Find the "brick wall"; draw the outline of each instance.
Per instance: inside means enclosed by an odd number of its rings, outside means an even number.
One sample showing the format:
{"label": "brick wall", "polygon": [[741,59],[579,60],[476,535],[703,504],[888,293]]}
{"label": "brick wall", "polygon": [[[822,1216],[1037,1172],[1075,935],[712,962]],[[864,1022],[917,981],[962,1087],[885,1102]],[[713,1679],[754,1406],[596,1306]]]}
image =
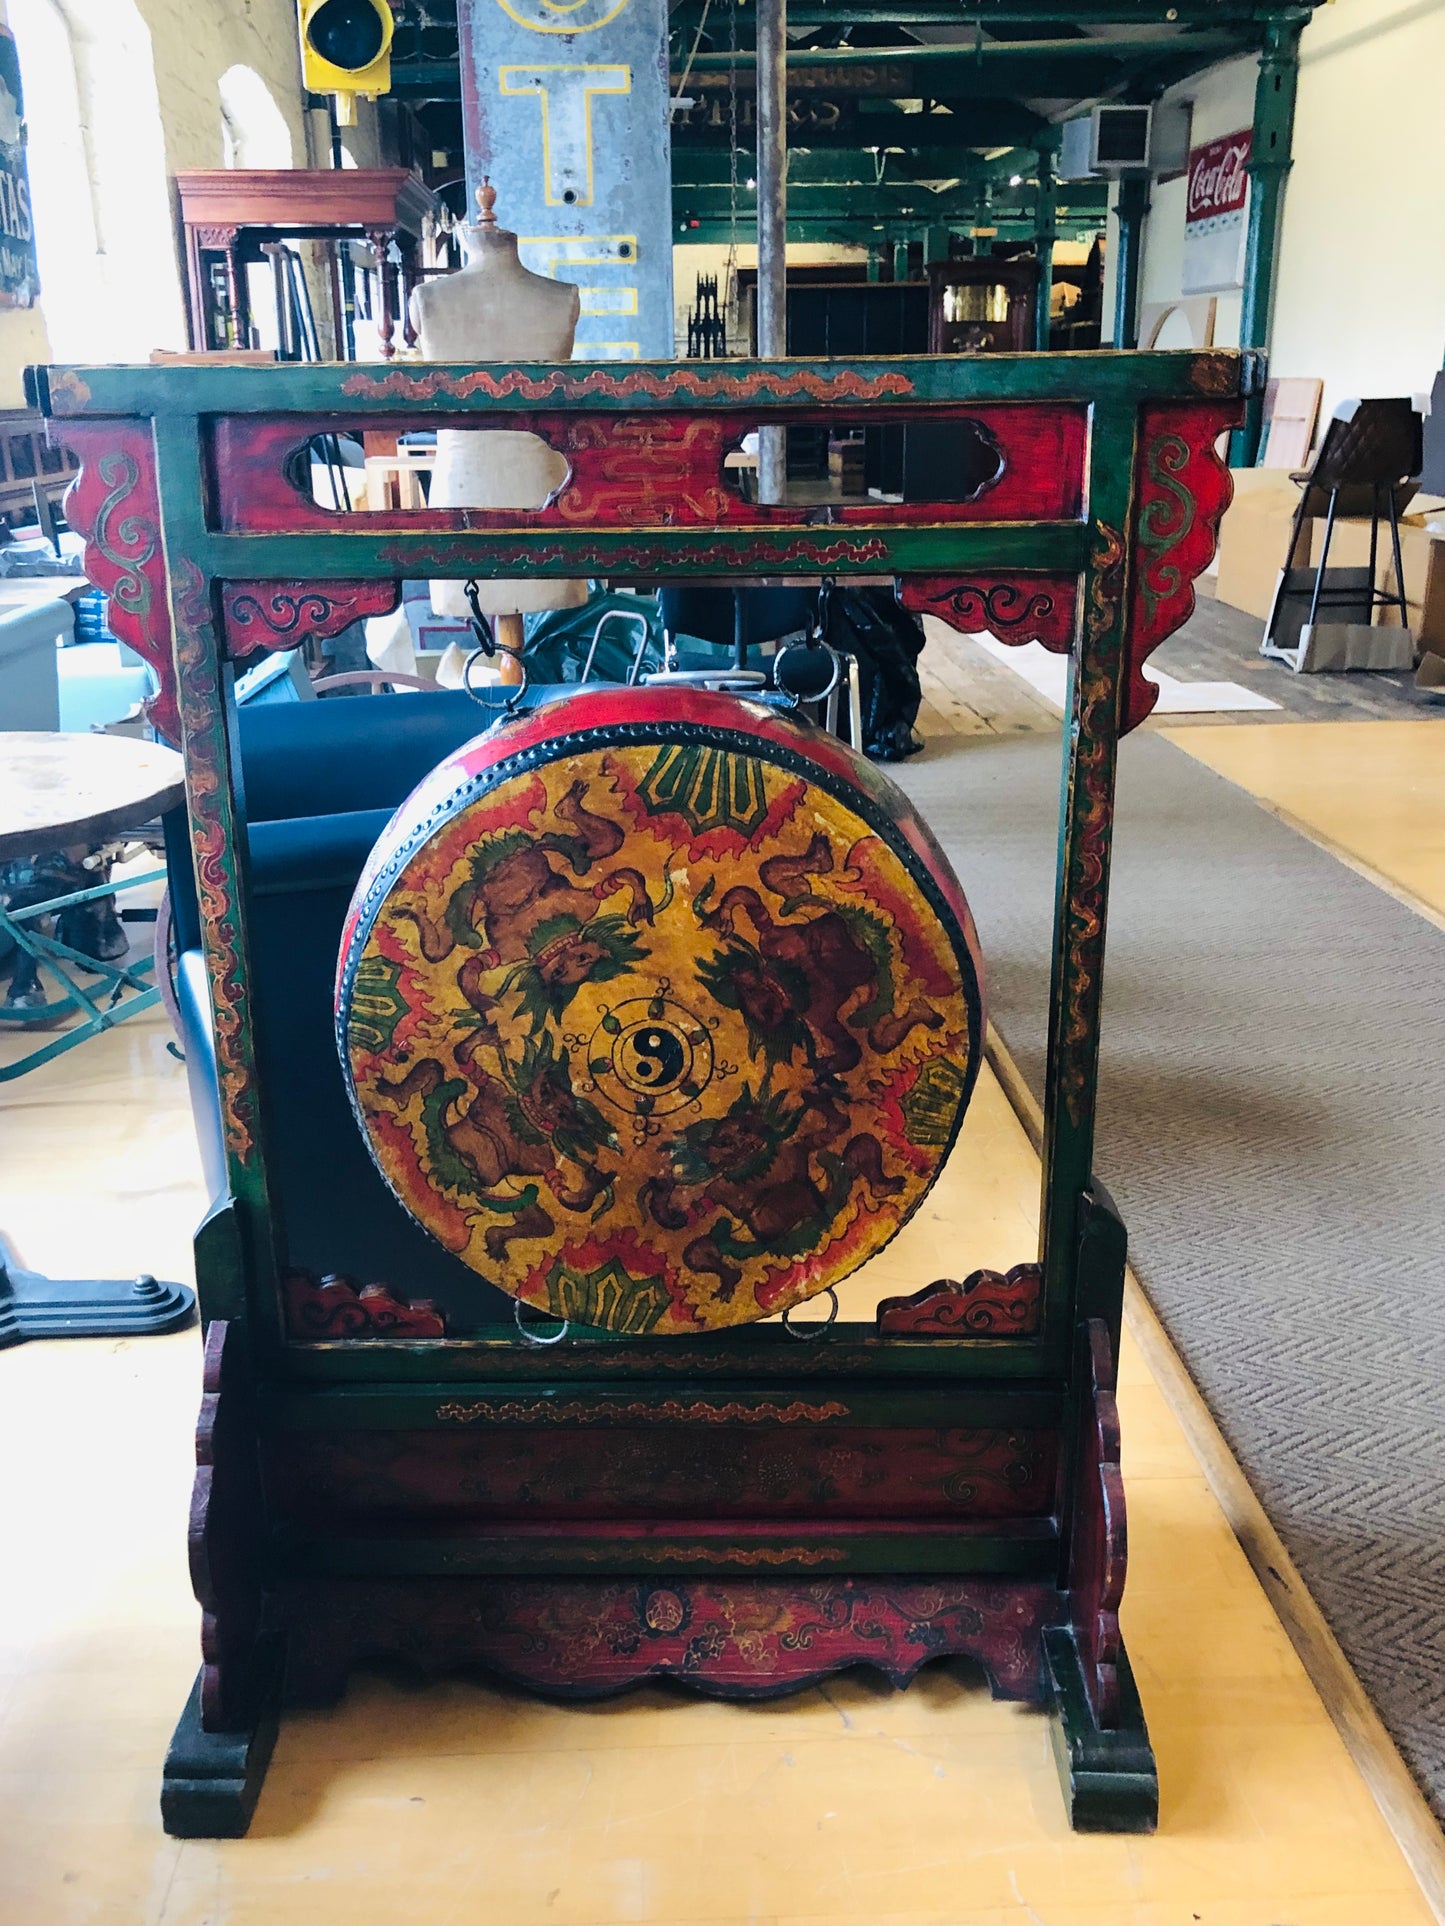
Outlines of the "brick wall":
{"label": "brick wall", "polygon": [[[255,125],[236,158],[241,165],[308,165],[307,129],[301,90],[295,0],[9,0],[10,19],[19,43],[32,145],[32,182],[43,167],[47,111],[74,155],[76,103],[90,206],[79,223],[72,218],[79,162],[73,159],[65,197],[49,231],[64,237],[47,273],[45,224],[41,223],[41,308],[27,313],[0,312],[0,407],[20,405],[20,369],[34,359],[144,360],[152,348],[187,345],[172,182],[176,171],[224,165],[221,78],[235,69],[251,70],[227,88],[233,114],[249,111]],[[348,142],[360,165],[376,164],[374,115],[367,114]],[[69,108],[56,80],[54,50],[66,33],[75,63]]]}

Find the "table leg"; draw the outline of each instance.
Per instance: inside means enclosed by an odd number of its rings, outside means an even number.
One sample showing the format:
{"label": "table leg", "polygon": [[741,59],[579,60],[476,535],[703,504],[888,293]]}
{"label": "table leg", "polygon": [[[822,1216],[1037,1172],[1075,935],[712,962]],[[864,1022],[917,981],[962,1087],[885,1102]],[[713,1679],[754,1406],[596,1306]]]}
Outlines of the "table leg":
{"label": "table leg", "polygon": [[147,1273],[132,1279],[106,1280],[53,1279],[23,1268],[0,1232],[0,1349],[33,1338],[154,1335],[180,1328],[191,1320],[195,1306],[194,1292],[187,1286],[159,1281]]}

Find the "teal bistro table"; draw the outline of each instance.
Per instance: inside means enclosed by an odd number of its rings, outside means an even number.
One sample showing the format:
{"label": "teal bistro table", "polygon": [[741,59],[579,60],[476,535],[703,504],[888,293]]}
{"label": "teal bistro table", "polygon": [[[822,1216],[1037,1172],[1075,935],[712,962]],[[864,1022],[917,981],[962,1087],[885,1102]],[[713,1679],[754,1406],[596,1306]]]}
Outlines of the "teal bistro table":
{"label": "teal bistro table", "polygon": [[[138,828],[177,806],[183,797],[182,758],[162,745],[100,735],[18,731],[0,734],[0,862],[40,856],[56,850],[92,847],[119,833]],[[0,931],[18,957],[15,981],[39,980],[43,967],[60,991],[40,1004],[14,1001],[0,1020],[34,1025],[37,1016],[50,1023],[74,1011],[81,1020],[0,1069],[0,1082],[10,1081],[159,1002],[151,959],[107,961],[83,954],[43,930],[42,924],[70,907],[111,894],[118,885],[106,882],[21,908],[0,907]],[[135,1336],[177,1328],[189,1320],[195,1305],[190,1288],[145,1276],[121,1280],[54,1280],[23,1268],[0,1234],[0,1347],[34,1336]],[[121,887],[154,880],[160,870]],[[84,1170],[77,1168],[76,1184],[84,1186]]]}

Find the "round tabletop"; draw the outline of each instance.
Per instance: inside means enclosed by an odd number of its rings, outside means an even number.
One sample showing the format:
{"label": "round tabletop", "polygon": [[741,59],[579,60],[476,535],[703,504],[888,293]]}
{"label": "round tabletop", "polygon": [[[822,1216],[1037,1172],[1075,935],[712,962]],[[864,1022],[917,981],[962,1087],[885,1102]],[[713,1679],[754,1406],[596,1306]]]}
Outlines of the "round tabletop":
{"label": "round tabletop", "polygon": [[99,842],[118,832],[139,827],[180,803],[184,795],[182,756],[164,745],[123,737],[85,733],[0,731],[0,859],[37,854],[74,844]]}

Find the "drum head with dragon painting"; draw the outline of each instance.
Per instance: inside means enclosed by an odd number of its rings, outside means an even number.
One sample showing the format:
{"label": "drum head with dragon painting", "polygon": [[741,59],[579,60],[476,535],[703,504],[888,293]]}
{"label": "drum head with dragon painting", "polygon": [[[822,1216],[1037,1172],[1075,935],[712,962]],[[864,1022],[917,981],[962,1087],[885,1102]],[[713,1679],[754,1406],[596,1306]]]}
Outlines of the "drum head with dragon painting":
{"label": "drum head with dragon painting", "polygon": [[712,694],[609,691],[575,697],[493,729],[435,770],[392,822],[358,887],[342,951],[337,1000],[340,1050],[356,1114],[377,1167],[401,1203],[450,1253],[520,1301],[573,1323],[633,1334],[691,1334],[769,1316],[827,1289],[876,1254],[920,1203],[950,1149],[976,1076],[982,1035],[980,972],[971,920],[955,879],[901,792],[839,743],[762,708]]}

